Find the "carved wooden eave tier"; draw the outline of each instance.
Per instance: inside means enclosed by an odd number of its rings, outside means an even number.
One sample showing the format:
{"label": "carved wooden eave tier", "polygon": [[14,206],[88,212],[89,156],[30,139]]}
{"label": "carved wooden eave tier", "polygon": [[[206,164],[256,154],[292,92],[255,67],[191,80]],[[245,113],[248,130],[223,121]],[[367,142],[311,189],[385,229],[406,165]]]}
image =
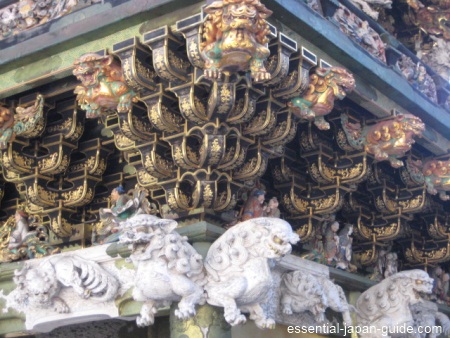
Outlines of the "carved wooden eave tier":
{"label": "carved wooden eave tier", "polygon": [[[10,1],[0,9],[0,167],[0,306],[10,308],[0,318],[0,335],[21,331],[44,332],[69,323],[137,316],[137,326],[159,325],[170,309],[173,333],[210,305],[225,309],[214,314],[231,337],[229,326],[244,324],[246,310],[259,329],[305,322],[316,324],[330,319],[324,309],[330,307],[346,323],[352,322],[346,298],[363,311],[372,294],[357,306],[354,291],[363,292],[382,279],[373,290],[397,285],[396,270],[421,269],[431,274],[436,268],[450,274],[450,138],[450,88],[442,77],[447,68],[429,68],[441,61],[448,42],[447,28],[438,24],[437,17],[447,20],[449,7],[442,1],[396,3],[384,0],[380,21],[391,5],[393,13],[410,6],[411,25],[422,30],[441,49],[429,49],[421,60],[372,19],[377,17],[365,1],[230,0],[216,1],[174,0],[161,1],[113,0],[37,4],[30,0]],[[28,275],[44,278],[52,278],[53,299],[34,303],[25,286]],[[258,290],[245,290],[231,297],[219,283],[232,284],[250,271],[259,276]],[[164,278],[180,279],[189,292],[157,283],[148,277],[162,266]],[[399,280],[420,280],[428,293],[428,274],[414,270],[400,274]],[[66,265],[82,277],[67,281],[61,272]],[[88,273],[93,273],[96,288],[82,283]],[[287,256],[275,267],[268,262],[292,251],[294,256]],[[301,289],[318,303],[309,307]],[[264,296],[276,298],[276,305],[265,304]],[[13,317],[14,329],[2,323]],[[234,298],[232,306],[223,301],[224,297]],[[95,297],[105,301],[96,308]],[[370,13],[371,19],[354,5]],[[450,304],[450,295],[441,301]]]}

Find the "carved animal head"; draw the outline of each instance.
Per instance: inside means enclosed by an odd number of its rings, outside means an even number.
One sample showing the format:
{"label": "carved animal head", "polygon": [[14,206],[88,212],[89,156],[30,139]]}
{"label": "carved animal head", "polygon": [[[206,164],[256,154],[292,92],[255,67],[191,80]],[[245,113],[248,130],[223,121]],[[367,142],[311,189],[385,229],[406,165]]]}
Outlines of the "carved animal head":
{"label": "carved animal head", "polygon": [[411,114],[405,114],[403,115],[399,115],[397,116],[397,120],[400,124],[403,131],[408,132],[415,136],[421,137],[423,132],[425,131],[425,125],[420,118],[417,117]]}
{"label": "carved animal head", "polygon": [[[266,247],[263,254],[266,258],[276,258],[284,256],[290,253],[292,249],[291,244],[296,244],[300,239],[298,235],[292,231],[290,224],[283,220],[276,218],[261,218],[254,220],[256,226],[269,231],[267,235],[261,238],[261,244]],[[250,220],[246,222],[253,221]]]}
{"label": "carved animal head", "polygon": [[120,67],[114,61],[113,57],[108,55],[103,56],[93,53],[88,53],[83,55],[74,62],[74,68],[73,73],[86,89],[99,86],[100,81],[105,79],[109,81],[122,80],[122,75]]}
{"label": "carved animal head", "polygon": [[[352,74],[345,69],[340,67],[332,67],[330,68],[317,68],[315,72],[311,77],[311,81],[312,83],[316,82],[316,90],[321,87],[320,83],[321,81],[324,88],[330,86],[333,90],[334,95],[339,99],[343,99],[350,92],[354,90],[355,86],[355,80]],[[316,79],[312,80],[315,74],[317,77],[317,81]],[[320,78],[323,78],[322,82]]]}
{"label": "carved animal head", "polygon": [[129,244],[134,243],[147,243],[153,240],[156,234],[161,235],[166,235],[172,232],[176,228],[178,224],[175,220],[167,219],[162,219],[153,215],[141,214],[132,217],[121,223],[121,227],[124,231],[120,238],[120,242]]}
{"label": "carved animal head", "polygon": [[424,270],[414,270],[402,271],[391,276],[367,290],[359,297],[356,304],[359,324],[371,324],[379,318],[383,316],[395,316],[400,310],[404,314],[410,313],[409,306],[418,302],[421,300],[419,293],[431,293],[433,288],[433,280]]}
{"label": "carved animal head", "polygon": [[208,16],[204,24],[207,31],[205,35],[217,33],[219,35],[212,37],[205,36],[207,41],[206,44],[216,41],[223,33],[231,30],[244,29],[255,33],[256,40],[262,45],[268,42],[267,36],[269,29],[265,19],[271,15],[272,11],[268,10],[259,0],[226,0],[222,1],[215,1],[204,9]]}
{"label": "carved animal head", "polygon": [[18,292],[16,292],[16,301],[20,304],[26,306],[48,307],[52,305],[52,298],[59,294],[60,286],[55,276],[54,271],[50,264],[44,264],[38,267],[32,268],[26,265],[22,270],[16,270],[15,273],[14,281],[17,285]]}

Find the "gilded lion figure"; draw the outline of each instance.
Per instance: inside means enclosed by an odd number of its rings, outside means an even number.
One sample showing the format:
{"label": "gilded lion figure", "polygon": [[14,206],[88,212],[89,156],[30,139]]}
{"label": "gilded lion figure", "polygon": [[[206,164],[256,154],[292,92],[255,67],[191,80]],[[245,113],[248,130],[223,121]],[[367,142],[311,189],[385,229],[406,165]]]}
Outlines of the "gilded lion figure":
{"label": "gilded lion figure", "polygon": [[223,73],[227,74],[250,70],[252,78],[257,82],[265,81],[270,79],[270,75],[264,67],[264,61],[271,55],[267,45],[269,40],[267,36],[271,31],[265,19],[273,13],[257,0],[225,0],[214,2],[205,8],[205,12],[208,14],[203,25],[203,42],[201,46],[201,54],[205,62],[205,76],[214,79],[220,79]]}
{"label": "gilded lion figure", "polygon": [[350,92],[355,88],[355,81],[353,75],[343,68],[337,67],[329,68],[318,68],[310,76],[310,83],[306,91],[301,97],[297,97],[291,100],[288,105],[294,115],[302,119],[313,121],[316,126],[321,130],[326,130],[330,129],[329,123],[325,121],[324,116],[330,114],[334,106],[334,101],[338,99],[341,100]]}
{"label": "gilded lion figure", "polygon": [[376,161],[383,161],[388,160],[393,168],[398,168],[404,165],[403,161],[398,158],[404,157],[407,151],[411,150],[412,146],[415,142],[414,137],[421,137],[425,129],[425,125],[421,119],[411,114],[400,114],[391,119],[379,122],[373,125],[363,127],[358,123],[349,123],[347,115],[343,114],[341,118],[343,128],[349,142],[352,146],[358,149],[364,148],[367,152],[374,155]]}
{"label": "gilded lion figure", "polygon": [[132,103],[137,101],[135,93],[126,84],[120,65],[109,55],[103,56],[93,53],[88,53],[83,55],[74,62],[74,68],[73,73],[82,84],[75,88],[75,94],[77,94],[77,100],[81,108],[86,111],[86,118],[99,118],[101,114],[116,110],[120,113],[125,113],[131,110]]}

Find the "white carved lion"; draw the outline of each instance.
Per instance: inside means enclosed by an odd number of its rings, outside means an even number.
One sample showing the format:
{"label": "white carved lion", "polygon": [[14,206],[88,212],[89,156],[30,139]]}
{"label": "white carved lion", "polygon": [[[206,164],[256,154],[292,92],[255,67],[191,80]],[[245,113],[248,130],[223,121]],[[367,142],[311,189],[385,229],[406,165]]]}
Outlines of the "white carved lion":
{"label": "white carved lion", "polygon": [[134,300],[145,302],[136,321],[139,327],[152,325],[158,308],[170,305],[174,301],[179,301],[178,308],[175,312],[176,316],[181,319],[187,319],[195,314],[195,304],[204,304],[204,293],[203,286],[205,282],[202,257],[187,241],[187,237],[183,237],[173,230],[177,227],[177,222],[169,219],[161,219],[153,215],[140,214],[132,217],[120,224],[123,231],[119,242],[131,244],[132,253],[130,257],[136,269],[136,274],[133,295]]}
{"label": "white carved lion", "polygon": [[74,255],[59,255],[46,258],[34,268],[27,265],[20,271],[16,270],[14,280],[17,286],[7,298],[7,306],[23,312],[26,307],[47,308],[51,308],[60,313],[70,312],[69,308],[64,300],[58,297],[62,287],[72,287],[79,296],[86,299],[89,298],[101,302],[109,301],[115,298],[119,287],[118,281],[110,274],[96,263],[88,261]]}
{"label": "white carved lion", "polygon": [[334,283],[325,276],[316,276],[300,271],[295,271],[284,274],[281,286],[281,303],[283,313],[290,315],[294,312],[299,313],[309,311],[313,314],[317,323],[324,323],[326,320],[325,311],[328,307],[337,312],[342,313],[344,325],[351,325],[352,323],[350,312],[352,308],[348,303],[342,288]]}
{"label": "white carved lion", "polygon": [[409,270],[397,273],[385,279],[381,282],[370,288],[360,295],[356,303],[357,315],[357,325],[364,327],[377,327],[378,331],[373,330],[369,333],[361,333],[360,338],[378,338],[383,329],[389,328],[389,332],[397,332],[396,327],[405,326],[414,326],[414,319],[410,306],[419,302],[423,301],[418,292],[431,293],[433,288],[433,280],[424,270]]}
{"label": "white carved lion", "polygon": [[256,218],[239,223],[228,230],[212,244],[205,260],[205,266],[207,273],[207,283],[205,287],[207,294],[207,302],[212,305],[223,307],[225,320],[232,325],[242,324],[247,320],[241,312],[250,312],[250,318],[254,320],[257,326],[261,328],[273,328],[275,324],[274,319],[268,318],[261,305],[266,299],[272,285],[271,261],[278,259],[291,252],[291,245],[299,241],[299,236],[293,232],[288,222],[278,218]]}

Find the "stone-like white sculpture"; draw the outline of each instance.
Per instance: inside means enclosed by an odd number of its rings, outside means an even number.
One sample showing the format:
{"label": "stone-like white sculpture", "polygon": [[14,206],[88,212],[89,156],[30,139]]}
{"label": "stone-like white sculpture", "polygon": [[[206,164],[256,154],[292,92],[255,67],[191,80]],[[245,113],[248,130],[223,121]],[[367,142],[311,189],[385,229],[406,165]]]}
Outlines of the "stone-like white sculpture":
{"label": "stone-like white sculpture", "polygon": [[299,313],[307,311],[311,312],[314,316],[317,324],[326,323],[325,311],[328,307],[337,312],[342,313],[344,325],[352,325],[350,311],[354,308],[348,304],[343,289],[324,276],[316,276],[300,271],[295,271],[284,274],[281,286],[281,303],[283,313],[290,315],[295,312]]}
{"label": "stone-like white sculpture", "polygon": [[89,298],[101,302],[106,302],[114,299],[117,294],[119,284],[115,277],[110,274],[96,263],[86,260],[74,255],[59,255],[46,258],[36,266],[32,267],[25,265],[21,271],[16,270],[14,280],[17,286],[7,297],[7,306],[23,312],[37,308],[52,308],[57,312],[62,313],[71,312],[65,301],[59,297],[60,292],[63,287],[71,287],[81,297],[85,299]]}
{"label": "stone-like white sculpture", "polygon": [[154,323],[154,317],[158,308],[170,305],[173,301],[179,301],[178,308],[174,313],[181,319],[186,319],[195,314],[195,305],[204,303],[204,295],[203,286],[205,282],[202,257],[187,241],[187,237],[183,237],[174,231],[177,226],[177,222],[170,219],[161,219],[153,215],[140,214],[120,223],[123,231],[119,242],[131,244],[132,253],[130,257],[136,269],[136,273],[133,294],[134,300],[145,302],[141,309],[137,322],[138,326],[147,326]]}
{"label": "stone-like white sculpture", "polygon": [[[450,333],[450,320],[444,313],[438,312],[438,308],[436,303],[429,301],[424,301],[412,305],[411,309],[414,320],[414,324],[416,328],[432,328],[439,324],[442,328],[442,332],[447,335]],[[431,330],[434,332],[426,333],[419,333],[418,337],[423,338],[436,338],[438,335],[437,330]],[[425,331],[424,329],[419,331]]]}
{"label": "stone-like white sculpture", "polygon": [[352,3],[358,7],[369,16],[374,20],[378,20],[379,15],[379,11],[375,10],[377,9],[372,8],[372,6],[380,8],[380,7],[385,8],[391,8],[392,4],[392,0],[350,0]]}
{"label": "stone-like white sculpture", "polygon": [[364,327],[374,327],[378,329],[368,332],[360,334],[360,338],[379,338],[382,332],[399,332],[398,327],[403,326],[414,326],[414,319],[410,307],[414,304],[422,301],[417,292],[431,293],[433,286],[433,280],[424,270],[410,270],[400,272],[387,278],[378,284],[370,288],[360,295],[356,303],[357,315],[357,325]]}
{"label": "stone-like white sculpture", "polygon": [[422,56],[422,60],[426,63],[437,73],[447,81],[450,81],[450,61],[448,57],[450,53],[450,41],[447,41],[442,38],[437,38],[433,36],[430,36],[435,42],[431,51],[427,51],[425,52],[421,51],[417,54]]}
{"label": "stone-like white sculpture", "polygon": [[259,328],[272,328],[276,325],[274,319],[268,318],[261,305],[266,299],[272,283],[271,261],[278,259],[291,252],[291,244],[295,244],[299,239],[298,235],[293,232],[289,223],[278,218],[256,218],[239,223],[228,230],[212,244],[205,260],[205,266],[207,273],[207,283],[205,287],[207,294],[207,302],[212,305],[224,307],[224,317],[229,324],[234,325],[245,323],[246,318],[241,312],[250,312],[250,317]]}

